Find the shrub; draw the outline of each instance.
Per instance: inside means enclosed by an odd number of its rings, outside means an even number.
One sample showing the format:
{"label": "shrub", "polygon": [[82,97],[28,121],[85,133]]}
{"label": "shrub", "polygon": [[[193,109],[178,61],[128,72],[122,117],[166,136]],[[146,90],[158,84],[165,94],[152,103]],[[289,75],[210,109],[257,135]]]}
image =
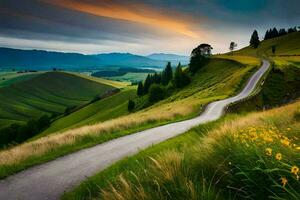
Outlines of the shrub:
{"label": "shrub", "polygon": [[150,103],[154,103],[158,101],[163,99],[165,95],[165,91],[163,87],[157,84],[153,84],[153,86],[152,84],[149,90],[149,101]]}
{"label": "shrub", "polygon": [[133,100],[129,99],[128,104],[128,111],[131,112],[134,110],[135,106],[135,102]]}

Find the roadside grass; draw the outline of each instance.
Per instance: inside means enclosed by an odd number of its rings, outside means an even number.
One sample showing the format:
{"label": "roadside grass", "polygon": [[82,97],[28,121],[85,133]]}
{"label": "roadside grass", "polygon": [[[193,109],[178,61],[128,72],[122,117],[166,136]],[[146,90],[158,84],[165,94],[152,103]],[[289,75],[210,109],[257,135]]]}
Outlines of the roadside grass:
{"label": "roadside grass", "polygon": [[187,87],[179,91],[174,95],[165,100],[154,105],[144,110],[124,116],[91,125],[69,130],[62,132],[57,132],[30,142],[25,143],[12,148],[0,151],[0,177],[2,178],[26,168],[58,157],[77,150],[107,141],[111,139],[115,138],[141,130],[160,125],[172,122],[190,118],[199,114],[205,105],[212,101],[226,98],[237,93],[248,80],[244,77],[249,77],[257,66],[250,66],[226,59],[213,59],[210,64],[200,70],[198,74],[194,76],[191,84]]}
{"label": "roadside grass", "polygon": [[237,115],[228,116],[224,119],[195,128],[182,135],[147,149],[134,156],[130,157],[119,162],[94,176],[89,178],[74,190],[65,194],[61,199],[105,199],[109,200],[130,199],[201,199],[205,200],[216,199],[299,199],[300,195],[299,175],[300,159],[299,155],[300,149],[300,100],[298,102],[264,112],[252,113],[242,117]]}

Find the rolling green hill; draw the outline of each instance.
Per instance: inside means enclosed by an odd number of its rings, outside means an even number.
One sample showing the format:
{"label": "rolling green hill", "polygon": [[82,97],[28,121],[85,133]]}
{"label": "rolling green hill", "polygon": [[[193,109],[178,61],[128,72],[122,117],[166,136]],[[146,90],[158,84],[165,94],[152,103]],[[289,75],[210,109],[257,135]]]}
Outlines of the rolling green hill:
{"label": "rolling green hill", "polygon": [[251,47],[246,47],[233,53],[236,55],[257,56],[265,55],[268,56],[273,56],[272,51],[272,46],[275,45],[276,47],[276,51],[274,55],[277,56],[282,56],[286,55],[289,56],[296,55],[300,56],[300,32],[296,32],[294,33],[290,33],[286,35],[279,37],[262,41],[257,49],[255,49]]}
{"label": "rolling green hill", "polygon": [[15,83],[27,80],[32,78],[44,72],[31,72],[23,73],[11,72],[7,72],[3,71],[5,72],[0,72],[0,88],[3,87],[5,87]]}
{"label": "rolling green hill", "polygon": [[136,87],[129,87],[122,90],[118,93],[114,95],[95,102],[83,108],[57,120],[47,129],[40,135],[37,136],[39,137],[58,131],[62,132],[71,128],[74,128],[107,120],[123,115],[128,114],[127,103],[129,98],[133,98],[136,94]]}
{"label": "rolling green hill", "polygon": [[60,114],[65,112],[66,108],[85,104],[92,100],[96,95],[100,95],[108,90],[115,89],[112,86],[95,82],[81,77],[66,73],[58,72],[47,72],[23,81],[21,82],[17,82],[6,87],[0,88],[0,129],[14,122],[23,123],[32,118],[37,118],[44,114]]}

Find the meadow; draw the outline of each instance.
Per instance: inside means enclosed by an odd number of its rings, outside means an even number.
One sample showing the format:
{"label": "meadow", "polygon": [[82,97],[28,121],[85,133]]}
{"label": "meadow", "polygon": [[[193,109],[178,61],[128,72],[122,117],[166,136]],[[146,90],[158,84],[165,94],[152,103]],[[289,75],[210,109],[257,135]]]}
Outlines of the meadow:
{"label": "meadow", "polygon": [[0,88],[3,87],[5,87],[15,83],[27,80],[32,78],[44,72],[32,72],[20,73],[9,71],[3,71],[1,72],[0,73]]}
{"label": "meadow", "polygon": [[[6,150],[0,151],[0,177],[4,177],[33,165],[47,161],[77,150],[110,140],[117,137],[155,126],[189,118],[199,114],[205,105],[212,101],[225,98],[233,95],[240,91],[242,87],[246,82],[248,77],[254,72],[258,65],[246,65],[227,59],[213,59],[210,63],[198,72],[192,79],[192,83],[184,89],[180,90],[172,96],[148,108],[135,113],[94,124],[61,132],[59,131],[41,138],[28,142]],[[258,58],[256,64],[260,63]]]}
{"label": "meadow", "polygon": [[45,114],[52,115],[58,115],[64,113],[67,108],[86,104],[96,96],[102,94],[108,90],[114,89],[114,87],[112,86],[85,79],[71,74],[60,72],[45,72],[47,73],[35,74],[30,74],[16,77],[13,79],[22,78],[23,80],[4,87],[0,88],[0,129],[13,123],[26,123],[28,120],[37,118]]}
{"label": "meadow", "polygon": [[133,99],[136,95],[136,87],[132,86],[128,86],[116,94],[106,98],[100,100],[86,106],[76,111],[53,122],[50,127],[37,136],[41,137],[49,134],[54,132],[61,131],[59,132],[65,131],[69,129],[72,129],[86,125],[90,125],[118,117],[122,115],[129,114],[127,107],[128,99]]}
{"label": "meadow", "polygon": [[251,113],[245,116],[235,115],[230,115],[216,122],[212,122],[195,128],[182,135],[147,149],[134,156],[121,161],[96,175],[89,178],[73,191],[65,194],[62,199],[105,199],[110,200],[133,199],[248,199],[300,199],[299,171],[300,163],[299,157],[300,145],[300,102],[298,101],[293,104],[263,112]]}

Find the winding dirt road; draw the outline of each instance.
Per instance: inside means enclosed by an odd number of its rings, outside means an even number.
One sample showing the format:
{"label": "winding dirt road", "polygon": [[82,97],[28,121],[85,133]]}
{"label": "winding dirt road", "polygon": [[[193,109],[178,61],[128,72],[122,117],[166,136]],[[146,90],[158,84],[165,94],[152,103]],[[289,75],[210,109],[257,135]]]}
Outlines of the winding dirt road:
{"label": "winding dirt road", "polygon": [[109,141],[105,143],[67,155],[57,159],[25,170],[0,181],[0,200],[42,200],[46,199],[51,200],[58,199],[66,191],[71,189],[90,176],[106,168],[121,159],[134,154],[148,147],[183,133],[195,126],[201,124],[218,119],[223,114],[224,110],[229,104],[240,100],[248,96],[254,90],[260,79],[268,69],[271,64],[264,59],[261,68],[252,76],[243,90],[236,96],[226,99],[210,103],[202,114],[195,118],[158,127],[139,132]]}

